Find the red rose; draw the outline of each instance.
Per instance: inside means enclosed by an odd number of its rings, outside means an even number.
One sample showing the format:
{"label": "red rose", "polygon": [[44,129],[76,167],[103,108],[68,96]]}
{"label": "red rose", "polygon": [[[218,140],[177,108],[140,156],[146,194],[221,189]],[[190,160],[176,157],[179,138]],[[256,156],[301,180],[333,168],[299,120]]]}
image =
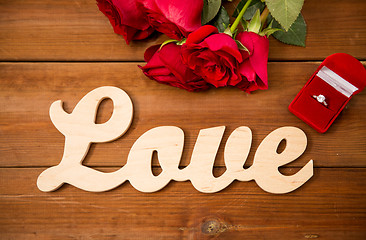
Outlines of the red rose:
{"label": "red rose", "polygon": [[107,16],[112,26],[113,26],[114,32],[123,36],[127,44],[132,40],[138,40],[146,38],[151,34],[154,30],[149,24],[144,13],[138,9],[137,5],[136,0],[97,0],[98,6],[100,11],[104,13],[105,16]]}
{"label": "red rose", "polygon": [[235,86],[247,92],[251,92],[258,89],[268,89],[267,67],[269,44],[268,38],[265,36],[261,36],[255,33],[251,32],[242,32],[238,34],[236,39],[240,41],[249,51],[250,55],[246,51],[242,51],[244,61],[240,64],[239,69],[241,76],[242,74],[243,79],[240,83]]}
{"label": "red rose", "polygon": [[201,78],[193,73],[193,71],[186,66],[182,61],[181,56],[181,46],[179,46],[174,43],[170,43],[165,45],[159,50],[159,45],[152,46],[146,50],[145,55],[145,60],[147,63],[144,67],[140,67],[143,71],[146,76],[161,83],[184,89],[190,91],[199,91],[204,90],[209,88],[208,84]]}
{"label": "red rose", "polygon": [[195,73],[203,78],[207,82],[217,87],[221,87],[230,85],[233,86],[237,85],[242,79],[239,70],[239,65],[242,61],[242,55],[234,39],[225,33],[218,33],[217,28],[209,25],[205,25],[189,35],[186,42],[182,47],[182,54],[183,60]]}
{"label": "red rose", "polygon": [[173,39],[180,40],[188,36],[189,33],[194,31],[200,27],[201,27],[201,17],[203,6],[203,0],[139,0],[147,15],[148,20],[151,26],[158,31],[163,33]]}

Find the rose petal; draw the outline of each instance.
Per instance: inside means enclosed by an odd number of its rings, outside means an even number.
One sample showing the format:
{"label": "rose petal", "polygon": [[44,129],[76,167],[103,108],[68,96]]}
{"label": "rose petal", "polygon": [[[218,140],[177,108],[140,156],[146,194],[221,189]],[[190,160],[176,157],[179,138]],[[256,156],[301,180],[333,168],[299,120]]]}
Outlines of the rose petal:
{"label": "rose petal", "polygon": [[201,15],[203,7],[203,1],[191,0],[178,1],[164,0],[137,0],[145,9],[146,14],[147,13],[149,22],[155,29],[165,34],[170,37],[175,39],[180,40],[184,37],[187,37],[190,32],[192,32],[201,27]]}
{"label": "rose petal", "polygon": [[160,13],[151,12],[150,10],[146,10],[147,15],[149,20],[149,22],[154,28],[156,30],[167,35],[169,37],[176,40],[180,40],[184,38],[188,33],[185,32],[180,29],[177,25],[173,23],[168,20]]}
{"label": "rose petal", "polygon": [[250,61],[248,60],[240,64],[239,68],[239,72],[244,76],[245,76],[248,81],[251,82],[255,82],[256,77],[256,73],[252,66]]}
{"label": "rose petal", "polygon": [[251,53],[252,53],[254,48],[253,41],[251,35],[252,35],[251,32],[245,32],[247,31],[238,33],[236,39],[242,43],[249,51]]}
{"label": "rose petal", "polygon": [[155,68],[160,68],[163,64],[161,60],[160,59],[158,54],[157,53],[156,55],[157,51],[149,60],[145,66],[141,67],[140,67],[143,71],[148,70]]}
{"label": "rose petal", "polygon": [[172,86],[177,87],[190,91],[199,91],[204,90],[209,88],[209,86],[203,79],[198,76],[194,74],[192,70],[182,62],[181,55],[181,46],[179,46],[174,43],[169,43],[161,48],[160,50],[156,51],[156,46],[149,48],[145,54],[146,59],[149,59],[148,63],[143,67],[140,67],[143,71],[145,75],[152,79],[161,83],[167,84]]}
{"label": "rose petal", "polygon": [[132,40],[136,40],[143,39],[147,37],[155,31],[151,28],[144,13],[139,9],[135,0],[125,0],[121,1],[117,0],[97,0],[97,4],[101,12],[106,16],[107,16],[113,28],[115,33],[123,36],[127,44]]}
{"label": "rose petal", "polygon": [[137,29],[145,30],[149,28],[150,26],[143,12],[138,8],[136,0],[112,0],[112,2],[117,8],[120,13],[121,13],[122,19],[123,24],[126,25],[133,27]]}
{"label": "rose petal", "polygon": [[145,39],[151,35],[151,34],[155,32],[155,30],[151,27],[148,28],[148,29],[141,31],[136,31],[136,32],[133,36],[132,40],[140,40]]}
{"label": "rose petal", "polygon": [[208,37],[204,40],[204,42],[209,49],[213,51],[220,51],[220,50],[228,53],[235,57],[238,62],[242,62],[242,56],[235,41],[229,35],[222,33],[218,34],[214,34]]}
{"label": "rose petal", "polygon": [[147,62],[149,62],[153,56],[156,52],[157,51],[158,51],[161,45],[155,45],[151,46],[145,50],[144,56],[144,60]]}
{"label": "rose petal", "polygon": [[169,0],[155,0],[157,6],[159,6],[161,13],[169,20],[174,23],[187,32],[192,32],[201,27],[201,17],[203,6],[203,1],[191,0],[186,0],[182,1],[176,0],[175,1]]}
{"label": "rose petal", "polygon": [[194,75],[192,70],[182,63],[182,61],[180,53],[181,46],[179,46],[174,43],[171,43],[166,45],[160,50],[160,54],[159,55],[161,60],[165,65],[179,80],[184,81],[193,77],[199,78],[198,77]]}
{"label": "rose petal", "polygon": [[197,30],[189,34],[187,39],[186,42],[188,44],[194,43],[198,43],[202,42],[205,38],[212,34],[217,33],[218,33],[218,29],[215,27],[211,25],[205,25],[203,26]]}
{"label": "rose petal", "polygon": [[255,70],[258,76],[263,82],[267,87],[268,85],[267,64],[268,60],[269,44],[267,37],[262,37],[258,35],[257,35],[256,39],[253,40],[253,44],[256,46],[254,52],[253,56],[249,57],[252,66]]}
{"label": "rose petal", "polygon": [[192,38],[182,46],[182,52],[183,60],[195,73],[203,78],[207,82],[217,87],[220,87],[230,85],[235,85],[241,81],[241,76],[238,70],[239,62],[242,61],[242,56],[235,41],[229,35],[216,33],[217,29],[214,27],[203,26],[191,34],[188,38]]}

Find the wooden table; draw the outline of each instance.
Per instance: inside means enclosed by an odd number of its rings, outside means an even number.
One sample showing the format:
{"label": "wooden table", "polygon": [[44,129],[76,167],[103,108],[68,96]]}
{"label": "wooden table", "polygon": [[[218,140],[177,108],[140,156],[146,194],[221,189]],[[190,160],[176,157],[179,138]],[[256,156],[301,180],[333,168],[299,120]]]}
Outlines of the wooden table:
{"label": "wooden table", "polygon": [[[241,239],[366,239],[366,91],[354,97],[326,134],[319,134],[288,111],[288,105],[324,58],[333,53],[340,52],[349,53],[362,61],[366,61],[366,1],[360,0],[341,1],[323,0],[307,0],[302,11],[308,25],[306,48],[285,45],[271,38],[268,69],[269,89],[248,95],[235,88],[212,89],[201,93],[191,93],[154,82],[144,76],[136,65],[144,65],[143,52],[149,45],[163,42],[164,37],[156,37],[144,42],[134,42],[127,46],[122,38],[114,33],[107,19],[99,12],[94,0],[42,0],[30,1],[15,0],[0,2],[0,239]],[[94,144],[84,162],[88,166],[107,172],[115,171],[125,164],[130,147],[141,134],[156,126],[171,125],[181,127],[185,133],[185,148],[181,163],[182,168],[188,164],[199,129],[225,125],[224,143],[231,131],[240,126],[249,126],[253,132],[252,149],[245,166],[249,167],[253,161],[254,153],[262,139],[274,129],[284,126],[295,126],[303,129],[308,138],[308,146],[302,157],[280,169],[284,174],[293,174],[312,158],[315,164],[314,175],[305,185],[292,193],[277,195],[264,192],[253,182],[235,182],[223,191],[213,194],[204,194],[196,191],[189,182],[172,182],[161,191],[149,194],[138,192],[128,182],[111,191],[100,193],[86,192],[66,184],[58,191],[47,193],[39,191],[36,185],[37,176],[46,168],[58,164],[62,157],[64,138],[51,123],[48,113],[51,102],[60,99],[65,101],[65,109],[70,112],[78,101],[89,91],[106,84],[124,89],[130,95],[135,107],[133,125],[123,137],[112,143]],[[98,114],[98,122],[106,121],[112,113],[112,101],[103,101]],[[222,143],[215,163],[214,174],[218,177],[225,169]],[[161,172],[155,157],[152,161],[154,174]]]}

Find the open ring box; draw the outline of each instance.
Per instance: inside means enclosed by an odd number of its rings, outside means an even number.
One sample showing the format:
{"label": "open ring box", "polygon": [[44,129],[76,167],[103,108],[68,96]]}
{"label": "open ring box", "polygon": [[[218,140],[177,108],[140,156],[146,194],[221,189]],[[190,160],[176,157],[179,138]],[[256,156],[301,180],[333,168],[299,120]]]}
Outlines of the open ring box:
{"label": "open ring box", "polygon": [[[362,64],[355,58],[345,53],[336,53],[326,58],[317,69],[289,106],[289,110],[299,118],[319,132],[322,133],[326,132],[330,126],[346,105],[352,96],[362,91],[366,85],[366,70]],[[325,101],[321,101],[323,97],[321,95],[325,96]],[[317,100],[316,96],[320,96]]]}

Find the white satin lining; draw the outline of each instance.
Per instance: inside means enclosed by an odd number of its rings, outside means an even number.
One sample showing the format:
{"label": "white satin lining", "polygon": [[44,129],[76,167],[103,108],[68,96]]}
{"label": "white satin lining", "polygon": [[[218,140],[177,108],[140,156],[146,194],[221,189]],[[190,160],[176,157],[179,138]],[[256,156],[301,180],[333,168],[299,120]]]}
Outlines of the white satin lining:
{"label": "white satin lining", "polygon": [[348,97],[349,98],[354,92],[358,90],[358,88],[353,85],[325,66],[324,65],[316,75],[334,88],[339,92]]}

